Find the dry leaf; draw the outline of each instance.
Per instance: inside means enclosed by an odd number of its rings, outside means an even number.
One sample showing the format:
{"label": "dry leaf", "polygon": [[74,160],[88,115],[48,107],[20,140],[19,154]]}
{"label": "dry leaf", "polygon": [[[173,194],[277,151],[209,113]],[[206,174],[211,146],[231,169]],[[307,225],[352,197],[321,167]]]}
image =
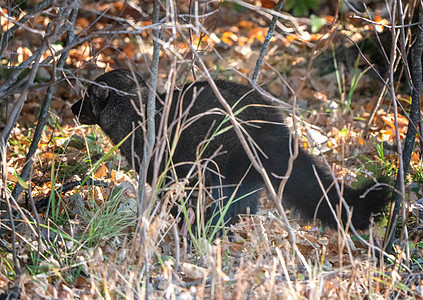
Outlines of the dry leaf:
{"label": "dry leaf", "polygon": [[180,268],[182,272],[186,274],[186,276],[193,280],[199,280],[204,278],[208,275],[209,271],[209,270],[192,264],[184,262],[180,263]]}
{"label": "dry leaf", "polygon": [[98,179],[103,178],[105,178],[107,174],[107,168],[105,164],[106,163],[102,163],[98,168],[94,174],[94,177]]}

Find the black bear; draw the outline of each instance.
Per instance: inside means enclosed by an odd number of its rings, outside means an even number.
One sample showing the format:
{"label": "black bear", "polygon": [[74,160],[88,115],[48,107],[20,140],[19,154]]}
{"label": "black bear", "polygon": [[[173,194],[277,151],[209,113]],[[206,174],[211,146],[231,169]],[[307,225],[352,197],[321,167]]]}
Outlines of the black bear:
{"label": "black bear", "polygon": [[[225,223],[233,222],[238,214],[245,213],[249,206],[251,214],[256,211],[260,190],[265,189],[263,179],[251,164],[221,105],[208,82],[196,82],[174,91],[169,113],[168,125],[177,124],[173,121],[181,121],[178,133],[178,142],[172,157],[179,178],[184,178],[195,160],[211,158],[204,173],[207,184],[213,187],[212,194],[215,201],[210,211],[217,211],[226,205],[233,194],[241,200],[232,203],[224,216]],[[84,97],[72,106],[73,113],[78,116],[81,123],[99,125],[115,144],[119,143],[136,128],[132,137],[125,140],[120,147],[122,153],[131,163],[135,157],[135,165],[138,172],[139,160],[143,156],[144,134],[142,123],[139,95],[144,106],[150,90],[141,76],[128,70],[116,70],[100,75],[89,87]],[[278,188],[287,170],[288,162],[292,152],[292,143],[289,130],[283,123],[283,118],[278,108],[250,87],[235,83],[218,80],[216,84],[220,92],[229,104],[260,159],[269,176],[274,187]],[[305,219],[313,219],[317,208],[316,216],[326,225],[336,227],[336,221],[326,200],[320,201],[324,194],[316,176],[315,169],[333,208],[340,204],[340,198],[333,184],[333,179],[315,159],[300,148],[298,156],[294,161],[293,168],[283,192],[283,205],[297,210]],[[381,212],[389,200],[389,188],[380,186],[369,190],[373,183],[369,183],[364,187],[356,190],[345,185],[342,196],[353,209],[352,222],[356,229],[366,229],[369,225],[371,215]],[[156,133],[158,130],[164,107],[165,94],[156,98]],[[173,131],[168,135],[172,143],[177,126],[173,126]],[[347,213],[343,210],[342,221],[346,223]],[[151,171],[146,179],[151,181]],[[215,216],[211,223],[216,224]]]}

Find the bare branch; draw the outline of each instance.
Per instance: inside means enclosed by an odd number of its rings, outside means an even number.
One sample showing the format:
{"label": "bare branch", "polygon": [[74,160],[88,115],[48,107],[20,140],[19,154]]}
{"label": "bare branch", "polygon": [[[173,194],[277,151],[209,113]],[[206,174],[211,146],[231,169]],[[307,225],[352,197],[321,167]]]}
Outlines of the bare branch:
{"label": "bare branch", "polygon": [[[48,117],[48,112],[53,95],[56,91],[56,84],[54,84],[49,87],[41,109],[40,114],[33,138],[26,157],[26,162],[21,173],[21,177],[24,181],[28,181],[29,172],[31,168],[32,162],[32,158],[38,148],[38,145]],[[62,7],[59,13],[60,16],[67,18],[67,14],[65,14],[65,10],[68,10],[70,13],[69,21],[72,26],[68,30],[68,43],[73,42],[74,38],[74,25],[79,8],[80,0],[72,2],[73,8],[69,10],[69,7]],[[53,83],[57,82],[56,81],[56,77],[60,77],[62,68],[63,68],[69,53],[69,51],[62,53],[57,64],[56,72],[53,72]],[[21,194],[23,187],[18,183],[17,183],[12,193],[12,197],[17,198]]]}
{"label": "bare branch", "polygon": [[[147,171],[155,142],[155,129],[156,97],[157,82],[159,61],[160,47],[159,41],[160,37],[159,29],[156,26],[153,30],[153,43],[154,47],[152,64],[151,69],[150,85],[147,104],[147,136],[146,143],[144,143],[144,153],[142,162],[140,166],[139,175],[140,173],[139,184],[139,190],[138,215],[140,218],[143,214],[146,206],[145,199],[145,184]],[[160,7],[158,0],[154,1],[153,18],[153,24],[158,24],[159,20]],[[154,198],[154,192],[152,194]]]}
{"label": "bare branch", "polygon": [[[412,74],[410,85],[412,88],[412,101],[410,111],[410,117],[405,142],[403,153],[399,138],[397,120],[395,119],[398,148],[399,162],[399,169],[395,184],[395,190],[399,190],[401,193],[395,192],[394,195],[394,207],[392,211],[387,233],[385,236],[385,248],[388,253],[391,253],[394,240],[394,234],[397,224],[400,210],[404,205],[405,201],[404,180],[408,172],[412,154],[414,147],[417,128],[415,125],[419,123],[420,113],[420,99],[422,91],[422,63],[421,61],[423,53],[423,31],[422,26],[415,26],[415,34],[416,38],[411,51]],[[419,22],[423,22],[423,13],[421,5],[418,5],[415,10],[419,17]],[[396,102],[395,93],[392,86],[391,91],[393,99],[396,119]],[[402,221],[403,228],[401,237],[406,234],[405,224],[406,220],[403,215]],[[407,245],[407,241],[402,240],[402,246]],[[399,1],[399,5],[401,5],[401,1]],[[393,37],[396,35],[393,32]]]}
{"label": "bare branch", "polygon": [[[257,83],[258,76],[263,63],[264,58],[266,53],[275,29],[278,18],[276,15],[274,15],[271,22],[269,26],[269,29],[265,39],[256,64],[252,78],[253,83]],[[283,6],[285,1],[283,0],[279,0],[274,10],[279,13]]]}

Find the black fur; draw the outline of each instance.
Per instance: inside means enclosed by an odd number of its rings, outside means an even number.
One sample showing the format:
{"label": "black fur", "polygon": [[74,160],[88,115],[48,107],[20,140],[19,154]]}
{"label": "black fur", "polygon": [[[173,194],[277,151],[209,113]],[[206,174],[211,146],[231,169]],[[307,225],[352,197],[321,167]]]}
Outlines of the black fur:
{"label": "black fur", "polygon": [[[216,83],[221,93],[233,110],[247,133],[259,148],[258,152],[263,165],[271,179],[273,186],[277,189],[287,170],[287,165],[290,154],[290,134],[278,109],[249,87],[235,83],[218,80]],[[98,124],[114,143],[119,143],[141,122],[141,118],[131,103],[132,99],[139,108],[137,91],[141,91],[144,105],[148,94],[148,88],[140,75],[136,75],[138,82],[134,82],[132,72],[124,70],[115,70],[102,75],[95,81],[101,85],[107,84],[107,89],[94,84],[89,87],[86,96],[72,106],[73,113],[78,116],[81,122],[88,124]],[[214,137],[204,150],[200,158],[208,158],[214,155],[220,147],[219,154],[207,166],[212,170],[205,172],[207,183],[213,186],[213,197],[223,201],[216,201],[212,210],[218,209],[219,203],[225,205],[239,184],[235,199],[253,192],[253,193],[232,204],[224,218],[228,222],[233,222],[238,214],[245,213],[248,206],[251,213],[255,213],[260,190],[264,188],[263,180],[251,165],[249,160],[232,127],[223,133]],[[190,107],[186,120],[199,114],[209,112],[189,125],[182,132],[172,159],[173,163],[194,162],[205,139],[209,138],[224,119],[223,109],[211,88],[207,82],[197,82],[192,85],[185,85],[181,91],[175,90],[169,116],[169,124]],[[305,219],[313,219],[317,207],[323,193],[313,170],[313,165],[325,189],[333,183],[332,178],[311,155],[299,148],[299,154],[294,162],[293,169],[283,193],[283,204],[300,212]],[[362,196],[372,184],[371,183],[360,189],[354,189],[345,185],[342,196],[353,209],[352,221],[356,229],[368,229],[371,215],[380,212],[389,201],[389,189],[379,187]],[[131,162],[134,156],[131,149],[135,149],[137,156],[141,158],[143,153],[144,135],[142,129],[137,129],[134,139],[127,139],[120,147],[123,155]],[[316,215],[323,223],[336,228],[336,222],[326,200],[322,199]],[[340,202],[336,191],[333,186],[327,194],[334,209]],[[177,168],[178,177],[183,178],[193,164],[186,164]],[[160,122],[163,103],[157,99],[156,127]],[[342,222],[346,222],[345,209],[342,215]],[[222,129],[230,125],[229,121],[223,124]]]}

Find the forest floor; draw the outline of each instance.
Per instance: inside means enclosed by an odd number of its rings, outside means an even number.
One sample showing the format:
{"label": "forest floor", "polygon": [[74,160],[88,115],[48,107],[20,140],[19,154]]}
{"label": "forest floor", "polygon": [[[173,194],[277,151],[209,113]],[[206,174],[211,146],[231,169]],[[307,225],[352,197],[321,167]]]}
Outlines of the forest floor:
{"label": "forest floor", "polygon": [[[149,17],[139,11],[135,2],[82,1],[75,23],[75,35],[80,39],[93,34],[89,39],[73,46],[65,64],[65,80],[52,81],[53,64],[41,64],[6,149],[0,181],[4,195],[9,195],[18,182],[27,190],[13,205],[29,212],[15,221],[17,235],[1,231],[0,295],[18,290],[22,299],[142,299],[181,299],[204,298],[231,299],[322,298],[423,298],[422,270],[423,260],[422,223],[407,206],[408,241],[400,238],[400,227],[396,234],[395,255],[385,260],[376,258],[371,246],[382,247],[390,208],[379,222],[359,235],[367,244],[352,234],[323,227],[317,223],[307,223],[288,211],[297,251],[293,250],[289,235],[274,205],[264,196],[257,215],[246,215],[230,229],[234,236],[211,240],[206,232],[196,232],[191,236],[181,233],[178,222],[168,211],[173,204],[195,197],[185,182],[178,182],[162,193],[143,220],[144,238],[143,245],[136,236],[138,177],[100,128],[78,124],[70,108],[82,96],[86,86],[100,74],[116,68],[132,68],[149,79],[153,47]],[[381,5],[371,6],[374,25],[345,11],[336,18],[334,9],[323,2],[309,17],[296,17],[286,14],[281,18],[268,49],[258,83],[283,105],[288,125],[297,122],[301,147],[326,160],[335,176],[345,184],[355,186],[365,178],[374,178],[381,174],[394,178],[397,172],[396,126],[402,141],[407,130],[411,96],[400,64],[395,74],[395,96],[401,108],[396,125],[391,95],[380,78],[387,79],[389,69],[381,47],[390,47],[389,22]],[[162,31],[158,83],[158,93],[166,92],[172,72],[177,72],[175,86],[201,79],[201,73],[194,62],[190,46],[198,51],[213,77],[248,84],[269,27],[269,13],[257,6],[249,7],[237,1],[203,5],[208,17],[201,20],[203,27],[183,27],[184,14],[189,8],[189,1],[180,1],[180,19],[178,25],[191,38],[189,46],[169,25]],[[10,68],[19,66],[35,53],[41,41],[38,35],[59,11],[57,7],[33,17],[29,25],[16,31],[1,59],[4,67],[0,69],[0,86],[8,79]],[[48,117],[33,163],[30,181],[23,181],[20,176],[47,88],[56,85]],[[406,179],[406,199],[410,204],[421,198],[422,167],[420,148],[412,154],[409,174]],[[4,128],[19,95],[15,93],[1,103],[0,128]],[[59,188],[89,177],[97,180],[97,185],[77,185],[64,192]],[[41,54],[43,59],[64,48],[64,37]],[[0,19],[3,33],[12,26],[6,17],[12,8],[3,7]],[[31,202],[49,201],[37,214],[31,209]],[[123,32],[111,34],[96,34],[109,25]],[[16,6],[11,17],[17,20],[30,9],[24,8],[17,14]],[[273,1],[256,1],[255,5],[274,7]],[[150,2],[142,1],[141,8],[148,16]],[[136,35],[128,29],[145,28]],[[170,14],[160,16],[168,21],[172,19]],[[146,185],[147,195],[151,195],[152,188]],[[14,250],[19,261],[14,266]],[[2,212],[2,222],[8,216]]]}

